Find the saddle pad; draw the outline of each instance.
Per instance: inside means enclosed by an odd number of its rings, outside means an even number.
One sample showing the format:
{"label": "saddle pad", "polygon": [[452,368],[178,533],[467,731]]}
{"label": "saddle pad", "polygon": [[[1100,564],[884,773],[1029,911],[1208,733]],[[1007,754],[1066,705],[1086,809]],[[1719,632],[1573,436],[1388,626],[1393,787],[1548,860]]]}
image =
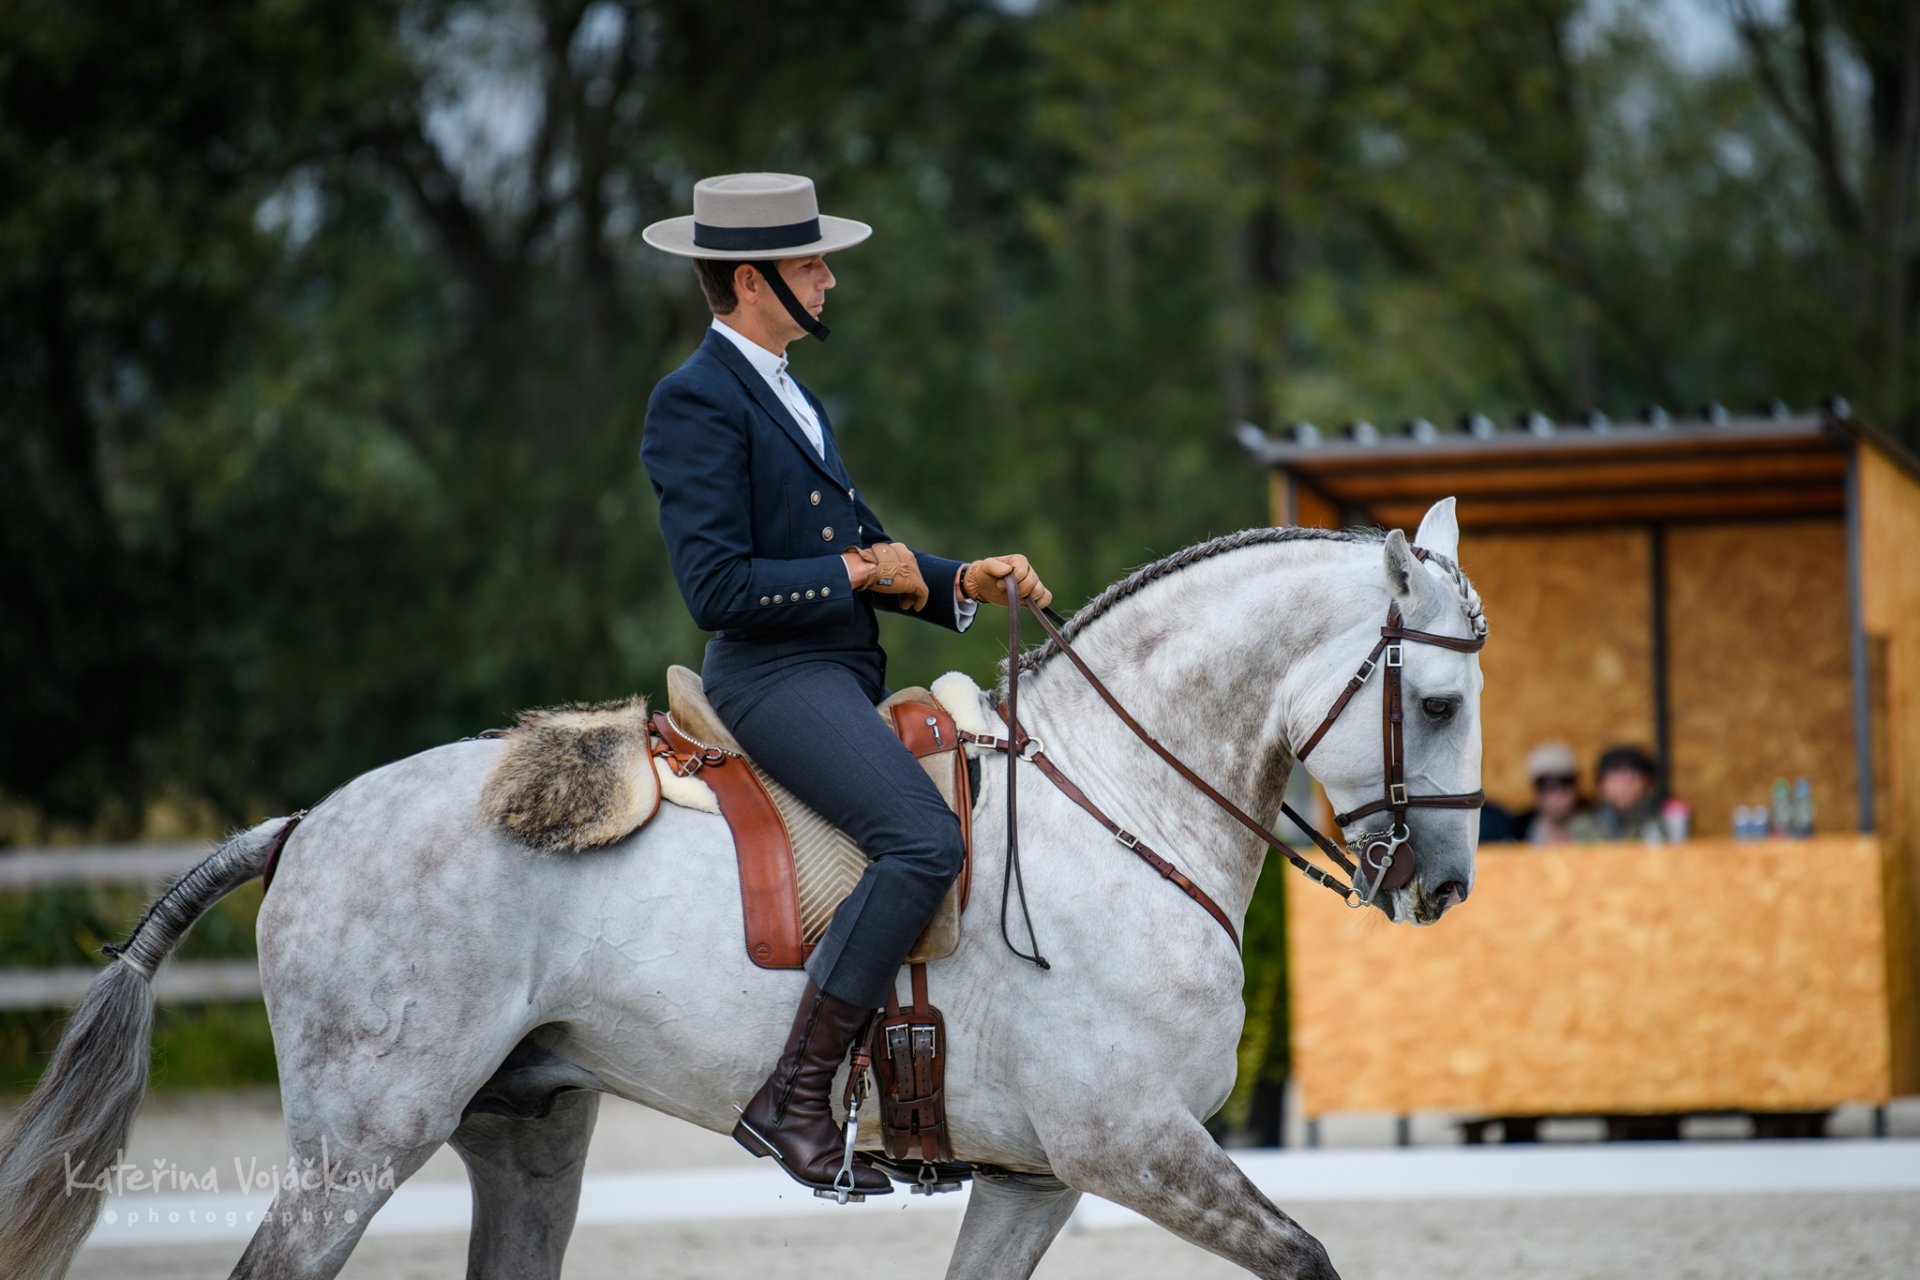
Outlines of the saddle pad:
{"label": "saddle pad", "polygon": [[[667,680],[672,727],[697,744],[727,752],[728,764],[743,763],[777,816],[777,824],[756,818],[753,797],[740,795],[744,788],[720,782],[724,767],[699,774],[713,787],[734,834],[741,873],[749,957],[762,968],[800,968],[869,862],[855,842],[750,761],[713,711],[698,673],[682,666],[670,666]],[[961,873],[908,957],[908,963],[923,963],[949,955],[957,948],[971,871],[971,794],[952,719],[929,690],[911,687],[897,692],[875,708],[914,753],[960,821],[969,855]]]}
{"label": "saddle pad", "polygon": [[663,786],[648,752],[648,707],[638,697],[592,705],[576,704],[521,711],[513,729],[486,734],[503,740],[504,750],[484,785],[481,800],[485,818],[511,832],[534,849],[552,852],[577,852],[621,841],[651,819],[661,803]]}

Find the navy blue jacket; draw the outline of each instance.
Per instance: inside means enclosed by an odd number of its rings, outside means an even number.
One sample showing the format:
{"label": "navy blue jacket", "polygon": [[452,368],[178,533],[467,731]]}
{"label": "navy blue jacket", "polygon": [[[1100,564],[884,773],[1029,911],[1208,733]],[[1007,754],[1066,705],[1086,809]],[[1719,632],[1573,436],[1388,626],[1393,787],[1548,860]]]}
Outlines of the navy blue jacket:
{"label": "navy blue jacket", "polygon": [[[900,597],[852,591],[840,551],[891,540],[846,473],[822,403],[802,386],[820,421],[826,450],[823,458],[765,380],[726,338],[711,330],[685,363],[656,386],[647,409],[641,456],[659,502],[659,519],[675,579],[697,625],[716,634],[708,644],[702,674],[713,693],[765,673],[762,668],[799,658],[828,657],[853,666],[876,691],[884,685],[884,653],[879,646],[875,607],[901,611]],[[914,550],[931,597],[916,617],[958,630],[953,587],[961,562]]]}

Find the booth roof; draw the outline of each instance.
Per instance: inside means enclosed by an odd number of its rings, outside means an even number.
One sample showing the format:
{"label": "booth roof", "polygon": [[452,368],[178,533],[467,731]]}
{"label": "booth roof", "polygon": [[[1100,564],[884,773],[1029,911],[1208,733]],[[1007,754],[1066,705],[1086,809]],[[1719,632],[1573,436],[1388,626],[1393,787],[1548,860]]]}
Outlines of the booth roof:
{"label": "booth roof", "polygon": [[1844,401],[1835,400],[1813,413],[1793,413],[1777,403],[1755,416],[1737,417],[1712,404],[1688,420],[1650,409],[1631,422],[1615,422],[1599,415],[1568,424],[1530,413],[1508,429],[1470,413],[1449,430],[1419,419],[1392,431],[1355,421],[1331,437],[1302,422],[1277,439],[1249,423],[1237,429],[1238,440],[1254,459],[1274,469],[1287,486],[1282,517],[1296,523],[1341,525],[1357,522],[1413,529],[1430,502],[1449,495],[1459,497],[1462,522],[1477,528],[1530,528],[1680,521],[1842,517],[1846,509],[1849,454],[1864,439],[1912,469],[1914,461],[1854,417]]}

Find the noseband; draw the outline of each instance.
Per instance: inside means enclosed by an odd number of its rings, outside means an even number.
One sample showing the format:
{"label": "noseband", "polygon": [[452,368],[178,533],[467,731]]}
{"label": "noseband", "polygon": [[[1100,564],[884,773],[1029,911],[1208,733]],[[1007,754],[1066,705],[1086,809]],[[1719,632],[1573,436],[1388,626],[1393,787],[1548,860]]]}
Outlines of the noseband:
{"label": "noseband", "polygon": [[[1007,940],[1008,888],[1019,884],[1024,916],[1025,897],[1020,875],[1016,797],[1018,761],[1029,760],[1070,799],[1101,823],[1120,843],[1209,912],[1239,947],[1239,936],[1223,910],[1191,880],[1137,836],[1111,819],[1045,755],[1040,742],[1023,732],[1016,715],[1020,666],[1019,625],[1021,605],[1030,610],[1051,639],[1133,734],[1195,788],[1311,880],[1341,894],[1350,908],[1371,904],[1380,891],[1400,888],[1412,877],[1413,863],[1406,813],[1410,807],[1477,809],[1484,804],[1484,791],[1456,794],[1410,795],[1406,787],[1402,667],[1406,642],[1431,644],[1461,652],[1478,653],[1485,645],[1484,635],[1464,639],[1406,628],[1397,602],[1391,604],[1379,640],[1295,758],[1305,760],[1376,670],[1384,671],[1382,735],[1384,797],[1333,819],[1339,828],[1382,811],[1392,814],[1387,830],[1363,837],[1357,865],[1335,842],[1283,801],[1282,810],[1349,878],[1345,884],[1276,837],[1268,827],[1244,812],[1149,734],[1106,687],[1067,641],[1048,612],[1021,597],[1012,574],[1005,579],[1009,609],[1009,694],[998,710],[1010,729],[1007,739],[960,730],[960,739],[1007,755],[1008,868],[1002,885],[1001,928]],[[1415,558],[1447,563],[1444,557],[1413,546]],[[1033,954],[1014,952],[1046,969],[1036,944]]]}

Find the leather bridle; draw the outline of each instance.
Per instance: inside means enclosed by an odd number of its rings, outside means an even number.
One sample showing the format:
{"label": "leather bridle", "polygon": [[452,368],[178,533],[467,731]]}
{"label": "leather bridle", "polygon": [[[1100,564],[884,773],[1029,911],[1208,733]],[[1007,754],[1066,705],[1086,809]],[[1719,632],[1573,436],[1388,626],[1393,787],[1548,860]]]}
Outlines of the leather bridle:
{"label": "leather bridle", "polygon": [[[1391,604],[1378,641],[1296,756],[1304,761],[1376,671],[1384,672],[1382,739],[1384,796],[1334,819],[1339,828],[1382,811],[1392,815],[1388,829],[1364,836],[1357,863],[1285,801],[1281,810],[1348,876],[1347,884],[1317,866],[1220,793],[1142,727],[1066,640],[1050,613],[1020,596],[1013,575],[1005,579],[1009,609],[1009,695],[998,709],[1010,732],[1005,738],[959,731],[961,740],[1007,754],[1008,867],[1002,888],[1001,927],[1010,949],[1043,968],[1050,967],[1038,951],[1021,953],[1007,934],[1008,889],[1018,885],[1024,916],[1027,907],[1019,866],[1016,763],[1028,760],[1071,800],[1097,820],[1120,843],[1204,908],[1240,947],[1239,935],[1224,910],[1177,867],[1107,815],[1045,755],[1041,741],[1026,734],[1018,720],[1020,606],[1030,610],[1054,643],[1135,736],[1220,809],[1316,883],[1341,894],[1350,908],[1368,906],[1381,891],[1400,888],[1411,878],[1414,863],[1406,814],[1411,807],[1476,809],[1484,805],[1484,793],[1413,795],[1406,786],[1402,672],[1405,643],[1426,643],[1466,653],[1478,653],[1486,643],[1484,634],[1462,639],[1406,627],[1397,602]],[[1418,560],[1450,564],[1444,557],[1413,546]],[[1030,915],[1026,932],[1033,937]]]}
{"label": "leather bridle", "polygon": [[[1321,723],[1295,755],[1302,762],[1317,745],[1376,669],[1384,672],[1382,740],[1384,796],[1351,811],[1334,815],[1334,824],[1342,830],[1362,818],[1386,811],[1392,816],[1387,830],[1365,836],[1359,855],[1360,869],[1373,873],[1360,900],[1348,904],[1357,907],[1370,903],[1380,890],[1400,889],[1412,876],[1414,858],[1399,856],[1411,839],[1406,817],[1408,808],[1478,809],[1484,805],[1484,791],[1478,788],[1470,793],[1410,795],[1405,780],[1405,748],[1402,676],[1405,642],[1423,643],[1474,654],[1484,647],[1485,635],[1459,638],[1406,628],[1397,602],[1391,604],[1379,639]],[[1283,804],[1286,815],[1331,853],[1324,836]],[[1412,553],[1421,561],[1445,559],[1415,546]],[[1350,865],[1347,871],[1357,891],[1362,879]]]}

